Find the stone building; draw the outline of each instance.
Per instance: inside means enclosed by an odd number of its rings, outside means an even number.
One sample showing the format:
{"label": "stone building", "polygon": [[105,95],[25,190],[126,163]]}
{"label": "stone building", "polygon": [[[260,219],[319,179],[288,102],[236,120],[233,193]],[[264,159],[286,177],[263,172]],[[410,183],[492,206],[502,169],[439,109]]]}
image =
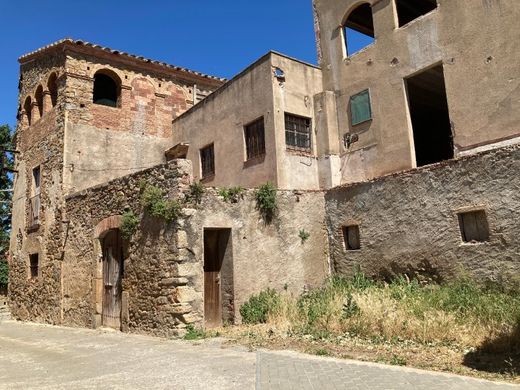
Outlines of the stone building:
{"label": "stone building", "polygon": [[[520,271],[517,215],[520,205],[518,130],[520,126],[520,34],[514,21],[520,17],[520,6],[513,0],[372,0],[313,0],[319,68],[271,51],[229,81],[78,41],[66,39],[21,57],[20,98],[12,233],[10,251],[10,304],[14,318],[85,327],[109,326],[128,331],[170,335],[181,334],[188,324],[211,326],[240,321],[239,307],[249,296],[268,287],[298,292],[321,283],[331,272],[346,275],[359,267],[369,275],[387,278],[403,273],[442,281],[462,271],[482,280],[513,282]],[[266,224],[255,200],[255,187],[269,181],[277,186],[278,213]],[[173,206],[174,218],[156,217],[143,200],[147,189],[153,189],[162,206]],[[245,187],[233,200],[222,196],[222,187]],[[135,220],[134,230],[127,236],[122,234],[130,214]],[[202,196],[196,196],[198,181],[207,187]]]}

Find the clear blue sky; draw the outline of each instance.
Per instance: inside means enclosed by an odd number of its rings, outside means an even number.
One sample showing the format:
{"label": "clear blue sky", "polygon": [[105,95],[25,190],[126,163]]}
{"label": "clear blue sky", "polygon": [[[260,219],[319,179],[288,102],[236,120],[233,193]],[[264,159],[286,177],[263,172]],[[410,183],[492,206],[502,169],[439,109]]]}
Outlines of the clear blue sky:
{"label": "clear blue sky", "polygon": [[17,58],[21,55],[65,37],[80,39],[210,74],[230,78],[269,50],[275,50],[311,63],[316,63],[316,55],[311,0],[125,0],[0,0],[0,12],[3,30],[0,34],[0,88],[0,123],[7,123],[14,126],[16,114],[19,70]]}

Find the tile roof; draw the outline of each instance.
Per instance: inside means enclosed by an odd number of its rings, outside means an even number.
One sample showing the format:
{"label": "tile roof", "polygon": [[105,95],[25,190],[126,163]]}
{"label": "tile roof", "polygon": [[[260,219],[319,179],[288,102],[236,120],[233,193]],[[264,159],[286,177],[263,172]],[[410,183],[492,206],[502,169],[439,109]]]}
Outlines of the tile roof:
{"label": "tile roof", "polygon": [[24,63],[27,60],[39,54],[58,47],[61,46],[68,45],[81,47],[81,46],[103,51],[107,53],[120,56],[139,61],[144,63],[157,65],[176,71],[185,73],[204,78],[222,82],[228,81],[226,79],[213,76],[181,67],[150,59],[121,51],[115,50],[85,41],[81,40],[77,40],[70,38],[64,38],[22,56],[18,59],[20,63]]}

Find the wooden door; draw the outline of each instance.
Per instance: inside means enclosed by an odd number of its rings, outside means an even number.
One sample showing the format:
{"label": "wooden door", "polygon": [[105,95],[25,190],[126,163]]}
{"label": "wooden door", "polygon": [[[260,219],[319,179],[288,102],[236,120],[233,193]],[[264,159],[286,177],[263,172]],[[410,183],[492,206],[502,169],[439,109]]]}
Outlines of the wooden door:
{"label": "wooden door", "polygon": [[217,327],[222,325],[221,281],[221,262],[219,246],[219,230],[205,230],[204,233],[204,315],[206,327]]}
{"label": "wooden door", "polygon": [[103,240],[103,281],[104,285],[102,323],[105,326],[113,328],[120,329],[121,325],[121,307],[122,285],[123,262],[122,243],[120,232],[117,228],[109,231]]}

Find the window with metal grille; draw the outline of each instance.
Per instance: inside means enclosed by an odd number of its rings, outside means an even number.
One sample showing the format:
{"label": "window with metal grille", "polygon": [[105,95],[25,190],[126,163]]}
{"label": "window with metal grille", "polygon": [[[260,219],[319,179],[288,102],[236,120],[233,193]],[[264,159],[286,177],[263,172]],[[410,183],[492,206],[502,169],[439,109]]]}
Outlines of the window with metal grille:
{"label": "window with metal grille", "polygon": [[489,231],[489,227],[485,211],[483,210],[478,210],[474,211],[466,212],[458,214],[459,220],[459,225],[463,241],[468,243],[472,243],[489,241],[490,234]]}
{"label": "window with metal grille", "polygon": [[40,254],[36,253],[34,254],[30,254],[29,258],[30,262],[30,279],[34,279],[38,277],[39,267],[39,255]]}
{"label": "window with metal grille", "polygon": [[247,160],[266,155],[265,154],[265,138],[264,119],[263,117],[259,119],[248,125],[244,129],[245,133],[246,153]]}
{"label": "window with metal grille", "polygon": [[297,116],[291,114],[285,113],[285,131],[286,145],[292,147],[300,149],[311,150],[311,119],[303,117]]}
{"label": "window with metal grille", "polygon": [[214,144],[212,144],[200,149],[201,170],[202,178],[212,177],[215,173],[214,147]]}
{"label": "window with metal grille", "polygon": [[345,226],[342,228],[345,247],[346,250],[359,250],[361,246],[360,245],[360,233],[358,225],[354,225],[350,226]]}

